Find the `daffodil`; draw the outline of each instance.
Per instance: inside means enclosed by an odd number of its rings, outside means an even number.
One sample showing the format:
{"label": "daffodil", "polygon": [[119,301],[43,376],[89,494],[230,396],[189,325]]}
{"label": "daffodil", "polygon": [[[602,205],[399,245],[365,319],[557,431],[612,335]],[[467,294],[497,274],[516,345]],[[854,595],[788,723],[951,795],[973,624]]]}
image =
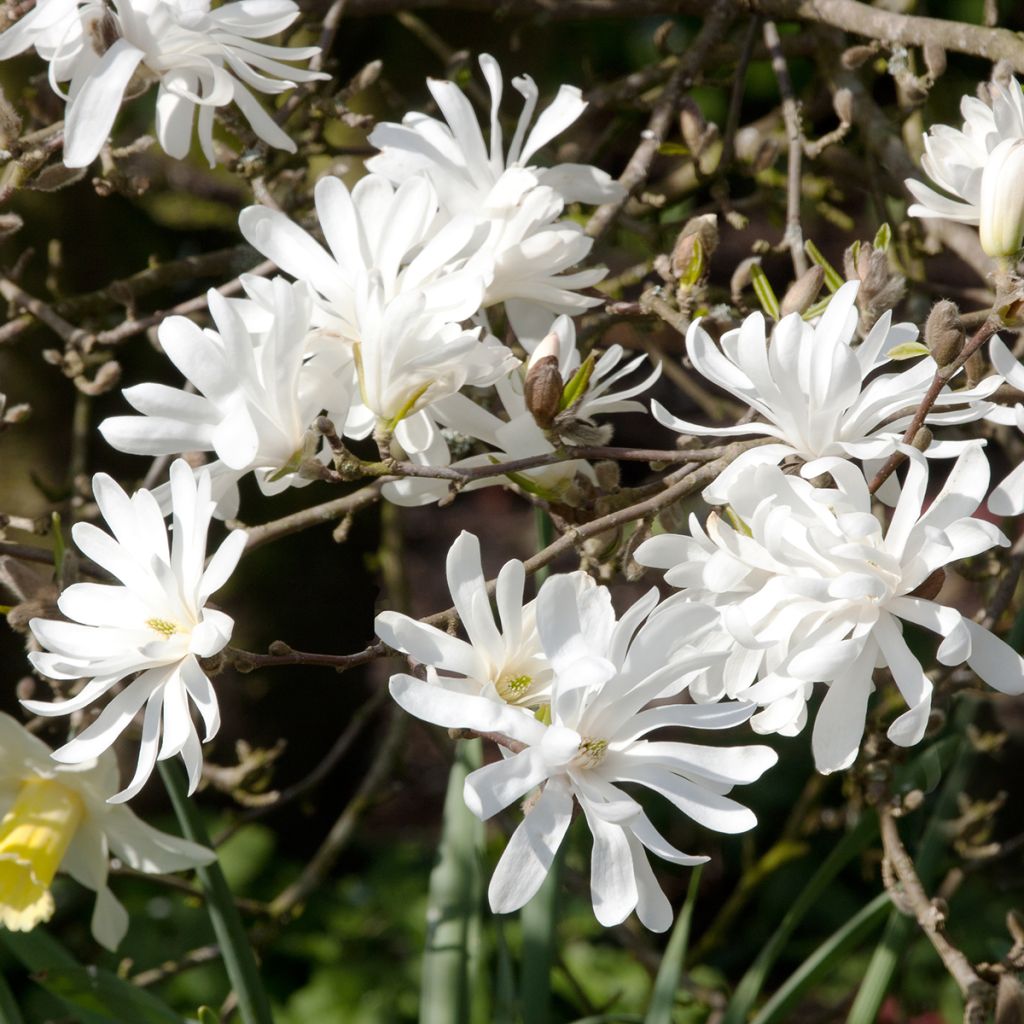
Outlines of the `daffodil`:
{"label": "daffodil", "polygon": [[0,925],[12,931],[28,931],[51,918],[56,908],[50,887],[60,870],[97,894],[91,929],[96,940],[110,950],[116,949],[128,928],[128,914],[107,886],[110,856],[115,856],[137,871],[163,873],[209,864],[216,858],[212,851],[191,842],[159,831],[141,821],[129,808],[107,802],[119,786],[116,758],[111,752],[70,766],[54,762],[49,748],[10,716],[0,714]]}

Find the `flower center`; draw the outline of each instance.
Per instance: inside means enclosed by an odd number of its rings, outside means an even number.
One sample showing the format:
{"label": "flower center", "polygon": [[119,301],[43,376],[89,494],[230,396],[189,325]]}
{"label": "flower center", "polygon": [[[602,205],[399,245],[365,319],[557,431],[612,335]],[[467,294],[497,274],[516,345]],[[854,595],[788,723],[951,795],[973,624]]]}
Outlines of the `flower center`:
{"label": "flower center", "polygon": [[607,752],[608,741],[604,739],[583,738],[580,743],[575,761],[578,766],[587,769],[592,769],[602,762]]}
{"label": "flower center", "polygon": [[32,779],[23,784],[12,807],[0,823],[0,924],[12,931],[28,931],[52,916],[54,908],[50,885],[83,817],[84,807],[79,795],[55,781]]}
{"label": "flower center", "polygon": [[508,703],[514,703],[526,693],[532,684],[533,679],[530,675],[522,674],[514,677],[503,676],[496,685],[496,689],[499,696]]}
{"label": "flower center", "polygon": [[180,627],[175,623],[168,620],[157,618],[152,618],[146,621],[146,625],[158,633],[169,639],[172,636],[182,631]]}

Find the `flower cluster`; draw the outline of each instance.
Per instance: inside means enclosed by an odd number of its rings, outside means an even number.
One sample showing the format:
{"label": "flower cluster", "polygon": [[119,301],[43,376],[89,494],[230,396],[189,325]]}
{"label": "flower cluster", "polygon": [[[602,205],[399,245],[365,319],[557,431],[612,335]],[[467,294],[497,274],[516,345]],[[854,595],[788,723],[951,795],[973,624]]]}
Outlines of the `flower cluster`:
{"label": "flower cluster", "polygon": [[281,61],[304,61],[320,53],[317,47],[291,48],[271,45],[258,41],[281,32],[296,20],[300,8],[290,0],[234,0],[211,11],[208,0],[114,0],[113,8],[95,0],[43,0],[0,37],[0,61],[33,48],[49,65],[49,80],[54,90],[63,97],[62,83],[68,83],[65,123],[64,164],[70,168],[86,167],[96,158],[110,133],[121,104],[157,83],[156,130],[161,146],[171,157],[184,158],[189,152],[194,124],[205,156],[212,167],[216,162],[213,138],[214,110],[234,102],[258,137],[270,145],[294,153],[295,143],[259,104],[251,90],[275,96],[294,87],[296,83],[328,78],[325,74],[287,65]]}

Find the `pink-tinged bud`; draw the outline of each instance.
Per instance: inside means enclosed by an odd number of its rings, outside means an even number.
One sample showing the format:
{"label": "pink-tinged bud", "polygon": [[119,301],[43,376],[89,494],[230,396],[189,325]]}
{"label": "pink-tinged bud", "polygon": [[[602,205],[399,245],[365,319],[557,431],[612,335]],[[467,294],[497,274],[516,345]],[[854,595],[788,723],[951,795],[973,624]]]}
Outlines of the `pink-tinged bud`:
{"label": "pink-tinged bud", "polygon": [[979,234],[982,247],[987,254],[995,258],[1012,256],[1020,249],[1024,238],[1024,139],[1016,138],[1003,141],[990,154],[982,175],[981,186]]}
{"label": "pink-tinged bud", "polygon": [[555,331],[551,331],[543,338],[531,355],[527,365],[528,371],[542,360],[549,357],[554,357],[557,361],[560,353],[560,341],[559,336]]}

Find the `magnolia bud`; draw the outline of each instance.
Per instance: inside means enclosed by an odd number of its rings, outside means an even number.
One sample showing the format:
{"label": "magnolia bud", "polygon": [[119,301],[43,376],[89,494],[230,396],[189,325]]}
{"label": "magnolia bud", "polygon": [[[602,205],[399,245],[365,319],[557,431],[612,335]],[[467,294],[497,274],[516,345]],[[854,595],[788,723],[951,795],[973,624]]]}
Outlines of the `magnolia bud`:
{"label": "magnolia bud", "polygon": [[877,51],[877,47],[869,45],[858,45],[849,48],[843,52],[840,59],[844,67],[851,70],[855,69],[859,67],[874,56]]}
{"label": "magnolia bud", "polygon": [[833,108],[837,116],[843,124],[850,124],[853,120],[853,96],[851,91],[845,88],[841,88],[834,93],[833,100]]}
{"label": "magnolia bud", "polygon": [[950,300],[942,300],[934,305],[925,324],[924,337],[925,343],[937,365],[941,367],[949,365],[958,357],[964,345],[966,333],[959,315],[958,307]]}
{"label": "magnolia bud", "polygon": [[707,123],[698,105],[691,98],[687,97],[681,101],[679,114],[680,132],[687,147],[694,156],[698,155],[703,147]]}
{"label": "magnolia bud", "polygon": [[923,49],[923,53],[925,65],[930,76],[934,79],[938,78],[945,72],[947,64],[946,51],[942,46],[934,42],[927,42]]}
{"label": "magnolia bud", "polygon": [[982,247],[987,254],[996,258],[1012,256],[1020,249],[1024,235],[1024,138],[1005,139],[990,153],[982,174],[981,185],[979,234]]}
{"label": "magnolia bud", "polygon": [[557,334],[551,332],[540,343],[530,359],[524,386],[525,403],[538,426],[544,429],[551,428],[559,411],[564,385],[558,361],[559,340]]}
{"label": "magnolia bud", "polygon": [[823,267],[814,264],[794,282],[787,291],[780,306],[780,312],[782,316],[792,313],[797,313],[801,314],[807,310],[816,299],[824,282],[825,275]]}

